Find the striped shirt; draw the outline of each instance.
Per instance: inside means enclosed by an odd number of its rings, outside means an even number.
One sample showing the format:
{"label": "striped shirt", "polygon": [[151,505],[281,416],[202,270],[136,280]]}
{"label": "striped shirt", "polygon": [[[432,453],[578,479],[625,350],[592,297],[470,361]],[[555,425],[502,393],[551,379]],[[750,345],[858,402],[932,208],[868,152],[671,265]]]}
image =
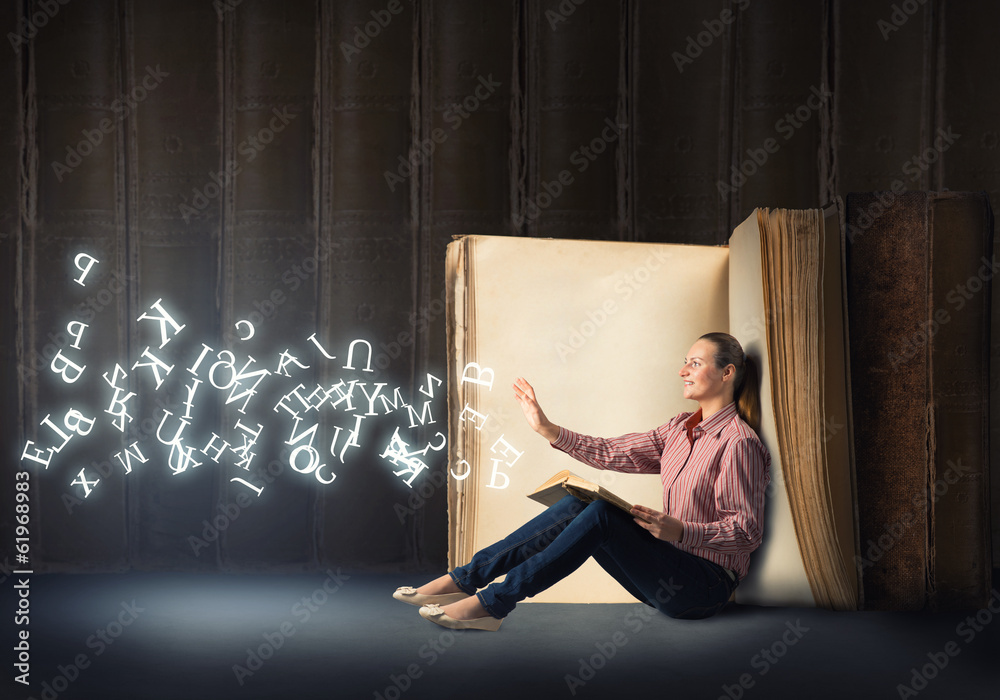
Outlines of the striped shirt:
{"label": "striped shirt", "polygon": [[683,535],[681,541],[672,543],[680,549],[704,558],[733,571],[742,580],[748,572],[749,556],[761,543],[765,490],[769,482],[770,455],[754,431],[738,416],[735,403],[731,403],[707,419],[701,421],[701,410],[679,414],[666,424],[648,432],[627,434],[616,438],[599,438],[582,435],[563,428],[552,446],[593,467],[628,473],[659,473],[663,487],[663,511],[683,522]]}

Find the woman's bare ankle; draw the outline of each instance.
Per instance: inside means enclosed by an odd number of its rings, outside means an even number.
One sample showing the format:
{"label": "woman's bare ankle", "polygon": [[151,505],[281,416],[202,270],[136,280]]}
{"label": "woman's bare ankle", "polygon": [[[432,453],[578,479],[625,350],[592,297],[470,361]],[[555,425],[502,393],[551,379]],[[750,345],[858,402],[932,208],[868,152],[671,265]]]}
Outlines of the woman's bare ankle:
{"label": "woman's bare ankle", "polygon": [[423,595],[436,595],[462,592],[450,575],[446,574],[417,588],[417,592]]}

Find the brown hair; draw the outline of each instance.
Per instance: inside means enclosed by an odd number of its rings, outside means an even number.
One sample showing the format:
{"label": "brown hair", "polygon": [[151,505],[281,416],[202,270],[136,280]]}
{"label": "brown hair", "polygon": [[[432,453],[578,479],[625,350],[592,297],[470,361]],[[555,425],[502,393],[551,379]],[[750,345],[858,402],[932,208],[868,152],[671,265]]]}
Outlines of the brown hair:
{"label": "brown hair", "polygon": [[712,332],[698,338],[710,342],[715,346],[714,363],[717,369],[722,370],[730,364],[734,366],[736,374],[734,382],[734,398],[739,416],[755,431],[759,433],[761,417],[760,386],[760,378],[758,369],[754,360],[745,354],[739,341],[728,333]]}

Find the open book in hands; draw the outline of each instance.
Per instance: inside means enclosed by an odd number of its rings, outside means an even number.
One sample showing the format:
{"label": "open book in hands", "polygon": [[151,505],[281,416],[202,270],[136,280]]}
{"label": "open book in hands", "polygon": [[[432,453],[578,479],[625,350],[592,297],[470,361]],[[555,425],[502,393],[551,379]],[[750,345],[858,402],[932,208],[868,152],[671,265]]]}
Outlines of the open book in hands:
{"label": "open book in hands", "polygon": [[595,500],[603,500],[608,502],[633,516],[645,520],[649,520],[631,512],[633,505],[601,486],[588,481],[572,473],[568,470],[564,470],[557,473],[537,488],[527,496],[547,506],[554,505],[568,493],[583,501],[588,503]]}

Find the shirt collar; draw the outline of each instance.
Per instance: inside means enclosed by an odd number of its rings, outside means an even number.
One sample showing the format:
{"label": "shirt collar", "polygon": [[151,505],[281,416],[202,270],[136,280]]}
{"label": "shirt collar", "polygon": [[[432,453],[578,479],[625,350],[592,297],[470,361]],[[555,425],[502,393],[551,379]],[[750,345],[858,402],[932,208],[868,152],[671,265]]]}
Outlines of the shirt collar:
{"label": "shirt collar", "polygon": [[724,426],[730,422],[737,414],[736,403],[732,402],[705,420],[702,419],[702,411],[700,408],[685,421],[685,425],[690,440],[693,442],[693,432],[698,431],[710,434],[714,433],[716,434],[720,433]]}

